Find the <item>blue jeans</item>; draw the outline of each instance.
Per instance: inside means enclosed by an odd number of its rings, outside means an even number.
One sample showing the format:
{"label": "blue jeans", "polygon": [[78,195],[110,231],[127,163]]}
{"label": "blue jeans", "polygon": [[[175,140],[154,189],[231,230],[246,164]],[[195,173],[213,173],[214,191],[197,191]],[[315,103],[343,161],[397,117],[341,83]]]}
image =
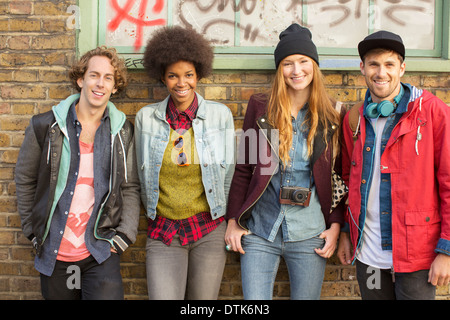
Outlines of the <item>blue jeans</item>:
{"label": "blue jeans", "polygon": [[323,247],[325,241],[317,237],[302,241],[290,242],[283,242],[280,227],[280,230],[275,238],[274,242],[270,242],[260,237],[253,234],[243,236],[242,241],[243,248],[246,253],[241,256],[241,265],[242,283],[244,299],[249,300],[272,300],[274,283],[276,277],[281,256],[285,261],[289,272],[291,296],[291,300],[317,300],[320,298],[321,290],[326,264],[326,260],[315,253],[314,249]]}

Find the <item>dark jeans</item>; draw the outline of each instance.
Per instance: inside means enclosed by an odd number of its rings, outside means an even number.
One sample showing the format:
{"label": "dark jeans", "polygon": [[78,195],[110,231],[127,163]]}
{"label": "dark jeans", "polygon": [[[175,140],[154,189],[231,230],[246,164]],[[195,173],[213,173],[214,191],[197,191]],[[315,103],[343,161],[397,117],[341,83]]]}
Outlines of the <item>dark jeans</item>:
{"label": "dark jeans", "polygon": [[398,273],[392,274],[390,269],[378,269],[367,265],[357,260],[356,263],[357,278],[361,294],[362,300],[435,300],[436,287],[428,282],[428,274],[429,270],[424,270],[408,273]]}
{"label": "dark jeans", "polygon": [[98,264],[92,256],[77,262],[68,262],[56,261],[55,269],[50,277],[41,274],[41,288],[44,299],[51,300],[123,300],[124,298],[122,279],[120,272],[120,259],[118,254],[111,253],[111,257],[106,260],[102,264]]}

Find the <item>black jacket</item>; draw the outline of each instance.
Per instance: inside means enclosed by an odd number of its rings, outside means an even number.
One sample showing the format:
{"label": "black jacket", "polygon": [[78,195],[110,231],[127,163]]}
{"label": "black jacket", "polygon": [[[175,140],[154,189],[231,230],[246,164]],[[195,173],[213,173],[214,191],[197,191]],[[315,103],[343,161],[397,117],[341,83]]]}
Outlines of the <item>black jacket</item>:
{"label": "black jacket", "polygon": [[[61,157],[65,136],[55,118],[54,113],[50,111],[33,117],[25,133],[25,138],[20,151],[15,171],[16,189],[19,213],[21,217],[23,231],[26,237],[33,241],[39,255],[49,229],[48,221],[53,216],[52,207],[56,190],[58,186],[58,175],[61,164]],[[97,218],[96,226],[94,232],[96,238],[107,241],[120,253],[136,240],[140,209],[140,186],[136,168],[136,161],[134,148],[134,126],[126,119],[123,126],[113,138],[111,157],[110,180],[109,192]]]}

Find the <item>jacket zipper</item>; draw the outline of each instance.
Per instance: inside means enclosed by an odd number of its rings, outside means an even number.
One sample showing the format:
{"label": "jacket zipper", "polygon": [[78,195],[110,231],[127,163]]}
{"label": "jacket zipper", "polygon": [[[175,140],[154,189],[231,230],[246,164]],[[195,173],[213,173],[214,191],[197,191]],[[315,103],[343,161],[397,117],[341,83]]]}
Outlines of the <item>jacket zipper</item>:
{"label": "jacket zipper", "polygon": [[113,248],[113,240],[108,239],[100,237],[97,232],[98,228],[98,224],[102,213],[103,213],[104,207],[110,196],[112,189],[112,179],[113,171],[112,173],[113,165],[114,143],[116,135],[112,135],[111,148],[110,172],[109,186],[109,190],[108,193],[99,210],[94,228],[94,235],[96,239],[108,241],[111,245]]}
{"label": "jacket zipper", "polygon": [[123,154],[124,170],[125,178],[125,182],[128,183],[127,161],[126,154],[126,153],[122,138],[121,138],[120,134],[117,134],[119,138],[119,140],[121,144]]}
{"label": "jacket zipper", "polygon": [[241,221],[241,217],[252,207],[253,207],[255,203],[259,200],[267,188],[270,183],[271,180],[277,168],[277,166],[274,171],[271,175],[271,177],[263,190],[256,200],[248,207],[242,212],[238,219],[238,225],[242,228],[247,231],[249,231],[247,228],[243,227],[240,221]]}
{"label": "jacket zipper", "polygon": [[[249,231],[247,228],[243,227],[240,221],[241,221],[241,217],[252,207],[255,205],[255,204],[261,197],[267,188],[273,176],[278,168],[278,166],[275,166],[275,170],[272,173],[270,178],[268,182],[261,193],[255,201],[241,213],[237,221],[239,226],[243,229],[247,231]],[[262,129],[258,123],[257,124],[258,126],[264,135],[272,150],[275,151],[275,150],[267,137],[264,133],[263,129]]]}

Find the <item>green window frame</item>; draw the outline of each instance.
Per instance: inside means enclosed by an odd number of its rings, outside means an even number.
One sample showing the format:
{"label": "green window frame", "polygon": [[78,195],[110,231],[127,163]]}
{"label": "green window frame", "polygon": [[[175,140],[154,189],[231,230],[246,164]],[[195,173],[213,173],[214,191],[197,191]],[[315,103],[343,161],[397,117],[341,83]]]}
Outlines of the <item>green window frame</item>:
{"label": "green window frame", "polygon": [[[435,21],[434,48],[430,50],[407,50],[407,65],[408,71],[425,72],[450,72],[450,1],[440,0],[435,0]],[[235,28],[234,35],[234,46],[215,46],[216,57],[214,63],[214,70],[267,70],[274,69],[273,52],[274,46],[259,47],[255,46],[240,46],[240,33],[239,28]],[[81,28],[77,30],[77,51],[79,55],[106,42],[107,23],[105,13],[107,0],[78,0],[80,24]],[[336,48],[319,46],[320,64],[322,70],[359,70],[359,58],[356,48]],[[119,53],[123,55],[127,61],[129,68],[142,68],[141,61],[144,48],[143,45],[137,53],[133,46],[115,46]],[[173,25],[173,4],[175,0],[164,0],[167,11],[166,25]],[[307,5],[303,4],[302,14],[303,23],[308,21]],[[241,16],[241,11],[237,9],[234,13],[235,25],[239,23]],[[376,6],[375,0],[367,0],[370,11]],[[368,28],[368,34],[374,30],[374,26],[369,23]],[[242,0],[234,0],[237,4]]]}

